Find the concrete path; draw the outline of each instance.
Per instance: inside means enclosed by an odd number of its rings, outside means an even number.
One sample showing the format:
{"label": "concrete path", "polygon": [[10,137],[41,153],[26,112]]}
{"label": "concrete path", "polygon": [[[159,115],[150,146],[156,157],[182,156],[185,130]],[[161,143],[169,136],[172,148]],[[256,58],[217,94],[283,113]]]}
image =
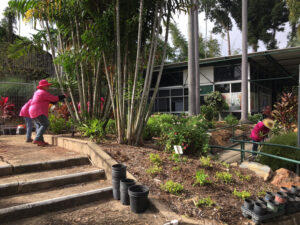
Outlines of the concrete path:
{"label": "concrete path", "polygon": [[[221,162],[232,163],[236,162],[240,162],[241,158],[241,152],[237,151],[223,150],[219,152],[218,151],[217,156]],[[248,143],[246,144],[245,145],[245,150],[252,150],[252,144]],[[245,159],[248,159],[251,155],[251,153],[245,153]],[[238,145],[236,146],[231,148],[240,149],[240,145]]]}

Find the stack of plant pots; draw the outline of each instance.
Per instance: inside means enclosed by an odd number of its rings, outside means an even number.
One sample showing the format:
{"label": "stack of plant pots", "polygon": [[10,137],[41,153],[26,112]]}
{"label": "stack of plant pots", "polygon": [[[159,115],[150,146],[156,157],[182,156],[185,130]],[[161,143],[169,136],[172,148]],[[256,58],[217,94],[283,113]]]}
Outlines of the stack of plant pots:
{"label": "stack of plant pots", "polygon": [[274,193],[270,192],[267,192],[264,198],[257,198],[256,200],[246,199],[242,207],[241,208],[243,216],[253,220],[255,223],[259,223],[264,222],[272,218],[280,216],[297,212],[300,212],[300,188],[296,186],[292,186],[291,189],[285,188],[287,187],[282,187],[279,192]]}
{"label": "stack of plant pots", "polygon": [[135,213],[141,213],[147,210],[149,203],[148,197],[149,191],[148,187],[147,187],[143,185],[136,185],[134,180],[126,178],[126,166],[122,164],[116,164],[112,166],[112,178],[113,194],[113,198],[117,200],[120,200],[123,205],[130,205],[131,211]]}

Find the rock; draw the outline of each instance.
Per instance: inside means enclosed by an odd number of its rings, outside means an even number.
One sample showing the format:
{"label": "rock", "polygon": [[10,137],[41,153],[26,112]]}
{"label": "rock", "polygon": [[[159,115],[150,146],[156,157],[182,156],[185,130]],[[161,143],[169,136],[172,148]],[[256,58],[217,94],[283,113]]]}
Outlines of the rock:
{"label": "rock", "polygon": [[269,180],[272,176],[273,172],[271,168],[265,165],[259,164],[261,163],[253,162],[249,162],[245,161],[238,167],[242,168],[246,168],[256,173],[256,175],[263,178],[265,182],[266,181]]}
{"label": "rock", "polygon": [[274,185],[280,187],[285,187],[290,188],[292,184],[293,185],[300,186],[300,177],[295,174],[295,173],[284,168],[279,168],[281,169],[276,170],[273,178],[271,182]]}
{"label": "rock", "polygon": [[235,167],[239,166],[238,165],[238,163],[236,162],[234,162],[230,164],[230,166]]}

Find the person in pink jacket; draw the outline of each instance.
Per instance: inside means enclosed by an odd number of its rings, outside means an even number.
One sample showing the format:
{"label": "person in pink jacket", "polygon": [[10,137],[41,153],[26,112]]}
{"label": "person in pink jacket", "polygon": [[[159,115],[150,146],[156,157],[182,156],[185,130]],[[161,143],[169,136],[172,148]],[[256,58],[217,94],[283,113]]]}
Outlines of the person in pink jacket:
{"label": "person in pink jacket", "polygon": [[[274,125],[274,121],[270,119],[266,118],[268,119],[264,119],[264,120],[257,123],[251,132],[250,138],[254,141],[252,142],[260,142],[264,140],[268,134],[271,129],[273,129]],[[258,144],[254,143],[253,144],[252,151],[257,151],[258,148]],[[251,154],[254,156],[257,154],[253,153]]]}
{"label": "person in pink jacket", "polygon": [[48,92],[49,86],[53,85],[46,80],[40,80],[38,87],[37,85],[37,90],[34,94],[31,103],[29,107],[29,112],[30,118],[32,118],[35,122],[39,124],[39,127],[37,131],[37,134],[33,142],[34,144],[38,144],[40,146],[45,146],[49,144],[44,141],[43,135],[49,126],[48,113],[49,102],[57,102],[65,98],[66,97],[65,95],[55,96],[51,94]]}
{"label": "person in pink jacket", "polygon": [[[33,123],[31,118],[30,117],[29,112],[29,108],[32,101],[32,99],[29,100],[29,101],[25,103],[25,104],[21,109],[19,116],[24,117],[26,126],[26,142],[31,142],[34,140],[30,137],[32,136],[32,131]],[[37,130],[39,126],[36,122],[35,125],[35,126]]]}

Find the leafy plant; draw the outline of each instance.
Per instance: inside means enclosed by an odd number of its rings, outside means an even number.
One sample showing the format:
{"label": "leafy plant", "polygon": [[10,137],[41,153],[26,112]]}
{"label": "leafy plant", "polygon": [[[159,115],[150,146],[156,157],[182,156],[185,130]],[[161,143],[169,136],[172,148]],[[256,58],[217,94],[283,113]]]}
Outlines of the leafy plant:
{"label": "leafy plant", "polygon": [[212,106],[208,105],[203,105],[200,107],[200,111],[203,116],[206,120],[211,121],[215,118],[216,115],[214,114],[216,114],[214,108]]}
{"label": "leafy plant", "polygon": [[202,156],[200,159],[200,161],[203,167],[204,165],[205,169],[207,167],[212,167],[211,158],[210,157],[206,157]]}
{"label": "leafy plant", "polygon": [[255,124],[259,122],[260,121],[262,121],[263,117],[263,115],[259,113],[253,115],[249,115],[248,117],[248,119],[251,123]]}
{"label": "leafy plant", "polygon": [[231,114],[230,114],[224,118],[224,120],[226,123],[227,124],[232,126],[233,125],[239,124],[237,123],[239,122],[237,118]]}
{"label": "leafy plant", "polygon": [[222,162],[222,165],[228,169],[230,168],[230,165],[228,163],[224,162]]}
{"label": "leafy plant", "polygon": [[188,158],[186,157],[181,157],[179,154],[173,153],[172,154],[169,158],[169,160],[171,160],[177,163],[186,162],[188,162]]}
{"label": "leafy plant", "polygon": [[242,182],[245,181],[250,181],[251,180],[251,176],[249,175],[244,175],[240,172],[238,171],[234,173],[237,175],[235,176],[239,177],[239,178]]}
{"label": "leafy plant", "polygon": [[54,133],[55,134],[61,134],[69,130],[70,130],[71,126],[71,122],[68,120],[63,119],[65,118],[59,117],[54,116],[56,115],[50,114],[49,115],[49,127],[50,131]]}
{"label": "leafy plant", "polygon": [[194,184],[194,185],[199,184],[200,184],[200,186],[208,184],[212,183],[211,182],[208,178],[209,176],[203,171],[205,170],[200,170],[202,171],[197,171],[196,174],[195,178],[196,180]]}
{"label": "leafy plant", "polygon": [[180,171],[182,168],[180,166],[176,166],[171,169],[174,171]]}
{"label": "leafy plant", "polygon": [[232,182],[232,174],[231,174],[227,172],[216,172],[216,175],[217,179],[222,181],[226,183],[227,184]]}
{"label": "leafy plant", "polygon": [[104,122],[104,121],[96,119],[93,119],[93,120],[86,122],[88,123],[83,123],[78,129],[82,132],[84,136],[89,137],[93,140],[95,140],[98,144],[105,136],[105,132],[103,128]]}
{"label": "leafy plant", "polygon": [[157,175],[157,174],[161,173],[162,169],[162,168],[157,166],[156,164],[155,166],[151,167],[146,170],[147,173],[153,176],[153,175]]}
{"label": "leafy plant", "polygon": [[0,117],[4,119],[9,118],[10,118],[15,115],[14,109],[15,107],[15,105],[8,102],[8,97],[1,97],[0,104]]}
{"label": "leafy plant", "polygon": [[243,200],[245,200],[247,198],[251,197],[251,196],[250,192],[246,191],[240,191],[242,192],[235,190],[237,189],[234,189],[233,194],[235,196]]}
{"label": "leafy plant", "polygon": [[258,192],[257,195],[259,197],[264,197],[266,195],[266,191],[264,190],[262,190]]}
{"label": "leafy plant", "polygon": [[214,110],[215,111],[219,113],[219,120],[221,120],[221,111],[227,108],[228,106],[225,101],[225,99],[220,92],[216,91],[214,91],[204,97],[204,99],[207,104],[207,105],[211,106]]}
{"label": "leafy plant", "polygon": [[210,207],[216,204],[215,203],[215,202],[209,197],[211,196],[204,198],[197,200],[199,201],[194,201],[194,205],[197,207],[204,206]]}
{"label": "leafy plant", "polygon": [[159,166],[160,165],[162,161],[159,154],[156,154],[150,153],[149,158],[151,163],[153,163],[155,165]]}
{"label": "leafy plant", "polygon": [[105,132],[109,134],[116,134],[116,125],[115,120],[111,119],[110,118],[105,128]]}
{"label": "leafy plant", "polygon": [[[300,151],[284,147],[273,146],[263,145],[262,149],[261,147],[261,152],[283,157],[300,161]],[[294,163],[292,163],[285,161],[277,159],[262,155],[261,154],[258,158],[258,162],[263,163],[261,164],[268,165],[274,171],[280,168],[285,168],[292,171],[296,172],[296,167]],[[291,132],[290,133],[286,133],[279,136],[274,136],[266,143],[278,144],[290,146],[297,146],[297,133]]]}
{"label": "leafy plant", "polygon": [[183,185],[179,183],[175,182],[171,180],[168,180],[165,184],[161,184],[161,189],[166,192],[177,195],[179,195],[184,189]]}
{"label": "leafy plant", "polygon": [[64,103],[62,104],[58,104],[56,105],[54,110],[58,115],[59,117],[64,119],[67,120],[69,119],[70,115],[70,113],[68,109],[66,104]]}
{"label": "leafy plant", "polygon": [[296,96],[292,93],[283,93],[279,101],[274,104],[274,110],[272,111],[272,115],[275,120],[277,120],[280,125],[286,130],[291,130],[293,125],[297,122],[298,104],[297,96]]}

